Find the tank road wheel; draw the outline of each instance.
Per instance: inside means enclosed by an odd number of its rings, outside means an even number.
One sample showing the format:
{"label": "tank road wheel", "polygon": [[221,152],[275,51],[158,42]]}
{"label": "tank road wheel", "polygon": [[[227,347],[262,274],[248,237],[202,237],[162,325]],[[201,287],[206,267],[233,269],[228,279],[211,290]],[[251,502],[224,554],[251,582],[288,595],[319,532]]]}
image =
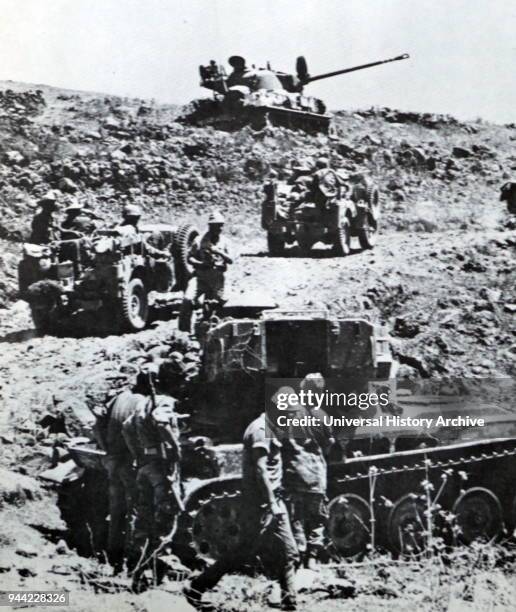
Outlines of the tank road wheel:
{"label": "tank road wheel", "polygon": [[175,290],[185,290],[189,280],[193,272],[192,266],[187,261],[192,244],[199,235],[198,230],[190,224],[186,223],[180,226],[176,233],[174,244],[174,259],[176,279]]}
{"label": "tank road wheel", "polygon": [[363,227],[357,232],[357,236],[359,241],[360,247],[364,250],[368,249],[372,249],[375,245],[377,241],[378,225],[377,221],[371,213],[367,212],[365,216]]}
{"label": "tank road wheel", "polygon": [[138,278],[133,278],[125,288],[121,303],[121,315],[124,328],[130,331],[138,331],[146,327],[149,312],[148,297],[143,281]]}
{"label": "tank road wheel", "polygon": [[197,556],[207,562],[214,561],[238,548],[241,541],[241,523],[239,509],[239,495],[225,492],[219,495],[212,495],[206,500],[200,502],[198,510],[194,512],[191,525],[192,543],[197,552]]}
{"label": "tank road wheel", "polygon": [[285,241],[283,236],[278,234],[274,234],[268,231],[267,235],[267,239],[268,251],[271,256],[276,257],[284,255],[285,245]]}
{"label": "tank road wheel", "polygon": [[339,227],[335,233],[334,242],[334,251],[335,255],[340,256],[347,256],[350,252],[350,247],[351,237],[349,221],[346,219]]}
{"label": "tank road wheel", "polygon": [[343,494],[332,499],[328,506],[328,523],[327,529],[328,535],[339,554],[345,557],[352,557],[366,551],[366,546],[369,541],[370,521],[371,516],[368,503],[360,496],[353,494]]}
{"label": "tank road wheel", "polygon": [[468,490],[458,497],[454,505],[453,509],[456,519],[456,523],[461,530],[460,537],[462,541],[468,544],[477,539],[485,539],[490,540],[497,537],[503,528],[502,510],[500,502],[497,496],[490,490],[480,487],[475,487]]}
{"label": "tank road wheel", "polygon": [[391,509],[388,520],[388,536],[390,544],[393,550],[400,553],[409,553],[416,554],[423,551],[426,544],[425,540],[426,518],[424,514],[425,510],[425,505],[423,501],[411,494],[407,494],[399,499]]}

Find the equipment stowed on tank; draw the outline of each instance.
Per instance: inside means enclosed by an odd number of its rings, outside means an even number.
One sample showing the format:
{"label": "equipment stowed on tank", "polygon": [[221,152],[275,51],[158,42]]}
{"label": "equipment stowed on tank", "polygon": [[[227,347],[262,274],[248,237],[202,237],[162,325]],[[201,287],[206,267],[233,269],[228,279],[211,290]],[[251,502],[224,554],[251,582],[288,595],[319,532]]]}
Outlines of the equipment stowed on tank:
{"label": "equipment stowed on tank", "polygon": [[265,68],[248,67],[244,58],[240,56],[231,56],[228,61],[233,70],[228,76],[223,66],[219,65],[212,59],[207,66],[200,66],[201,86],[214,92],[213,98],[195,100],[192,104],[192,108],[179,119],[184,123],[202,126],[208,125],[227,130],[238,129],[244,125],[250,125],[257,130],[269,124],[313,132],[328,132],[331,118],[323,101],[318,98],[304,94],[304,87],[312,82],[409,58],[408,53],[392,58],[373,62],[318,75],[310,76],[305,58],[301,56],[296,61],[296,74],[287,73],[271,69],[269,62]]}
{"label": "equipment stowed on tank", "polygon": [[[320,372],[326,379],[339,380],[348,393],[368,390],[372,380],[377,389],[387,386],[393,388],[397,367],[391,353],[388,335],[384,329],[363,319],[331,317],[327,312],[270,310],[258,318],[231,319],[217,323],[207,332],[204,343],[202,395],[190,425],[189,450],[184,453],[184,473],[191,479],[177,541],[185,559],[214,560],[239,545],[240,529],[238,511],[241,441],[246,426],[263,411],[265,378],[300,378],[311,372]],[[371,544],[395,554],[420,553],[428,543],[425,499],[427,491],[439,492],[440,511],[433,519],[434,526],[447,541],[468,543],[478,538],[494,539],[506,529],[516,528],[516,421],[501,409],[493,413],[487,426],[476,431],[442,427],[426,432],[401,433],[397,426],[383,425],[376,433],[355,431],[337,446],[329,459],[328,474],[329,519],[327,526],[327,558],[362,556]],[[485,407],[471,404],[473,400],[411,395],[402,390],[384,410],[370,406],[365,415],[371,418],[382,413],[392,416],[425,416],[436,413],[486,415]]]}
{"label": "equipment stowed on tank", "polygon": [[[202,342],[202,379],[193,394],[188,427],[183,433],[181,469],[185,493],[185,512],[181,515],[173,545],[176,554],[188,565],[213,561],[239,545],[241,524],[238,515],[241,471],[242,436],[248,424],[264,410],[266,379],[302,378],[309,373],[320,372],[326,380],[339,381],[348,393],[369,391],[371,381],[377,389],[393,386],[397,369],[386,330],[364,319],[333,317],[326,311],[292,311],[270,310],[261,314],[213,321]],[[479,431],[435,427],[431,432],[400,433],[399,427],[386,424],[373,433],[352,429],[337,444],[329,458],[328,473],[329,518],[326,533],[328,558],[353,557],[364,555],[369,544],[396,554],[423,552],[427,543],[427,506],[438,494],[439,511],[432,517],[433,525],[451,544],[458,540],[468,543],[478,538],[494,539],[506,529],[516,529],[516,422],[504,411],[493,412],[487,425]],[[369,406],[363,416],[428,416],[446,408],[446,414],[486,414],[486,409],[463,399],[457,405],[439,396],[408,394],[402,388],[385,408]],[[93,452],[78,446],[69,449],[76,462],[89,471]]]}

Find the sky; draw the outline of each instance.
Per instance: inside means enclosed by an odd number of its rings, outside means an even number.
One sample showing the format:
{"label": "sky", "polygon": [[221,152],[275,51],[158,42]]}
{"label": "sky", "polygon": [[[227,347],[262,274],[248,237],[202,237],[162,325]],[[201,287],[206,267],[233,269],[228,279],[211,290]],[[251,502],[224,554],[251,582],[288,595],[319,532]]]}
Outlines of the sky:
{"label": "sky", "polygon": [[268,60],[278,70],[293,71],[297,55],[305,55],[311,75],[407,53],[412,59],[309,84],[305,92],[323,99],[331,110],[386,106],[408,110],[449,113],[465,120],[479,117],[501,123],[516,122],[516,0],[0,0],[0,80],[11,80],[120,95],[154,99],[161,102],[184,103],[209,93],[199,87],[198,65],[214,59],[223,64],[231,54],[245,55],[249,64],[265,65]]}

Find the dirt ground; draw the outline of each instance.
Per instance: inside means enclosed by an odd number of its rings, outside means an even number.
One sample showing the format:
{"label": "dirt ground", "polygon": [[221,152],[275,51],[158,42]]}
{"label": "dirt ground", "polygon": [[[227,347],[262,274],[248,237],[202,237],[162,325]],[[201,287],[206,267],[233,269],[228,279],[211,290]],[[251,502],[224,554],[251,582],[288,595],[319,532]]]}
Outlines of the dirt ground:
{"label": "dirt ground", "polygon": [[[69,588],[74,610],[189,610],[176,582],[140,595],[128,594],[101,563],[79,556],[64,543],[66,528],[57,509],[55,492],[37,478],[52,462],[54,438],[37,423],[58,405],[73,416],[70,435],[89,434],[85,403],[100,399],[129,372],[131,357],[175,334],[176,321],[160,322],[137,334],[101,337],[38,337],[26,304],[16,298],[16,265],[38,194],[50,187],[63,189],[63,193],[87,198],[94,208],[112,220],[124,198],[140,203],[149,219],[187,218],[202,226],[212,204],[228,215],[227,230],[237,258],[228,276],[229,298],[235,301],[251,295],[272,300],[283,308],[327,308],[338,315],[359,315],[387,325],[393,337],[392,348],[407,374],[417,376],[499,377],[515,375],[516,237],[513,224],[498,197],[498,188],[516,169],[514,125],[462,124],[445,116],[429,128],[423,115],[409,120],[386,111],[343,113],[338,116],[339,142],[280,130],[254,135],[247,130],[231,135],[208,129],[185,128],[172,122],[178,110],[134,101],[42,88],[47,105],[32,114],[23,98],[16,113],[7,105],[0,115],[2,169],[0,173],[0,273],[0,446],[0,580],[3,589]],[[378,245],[372,252],[355,249],[347,258],[335,258],[326,249],[315,249],[310,257],[301,257],[294,248],[282,258],[269,258],[258,218],[262,176],[249,175],[247,160],[262,160],[266,168],[283,168],[292,158],[312,156],[330,146],[335,163],[346,170],[369,172],[381,186],[384,214]],[[513,563],[494,548],[459,558],[450,567],[437,558],[401,564],[378,561],[300,573],[301,610],[412,610],[510,610],[516,595]],[[269,584],[264,578],[227,577],[210,599],[224,612],[269,609]],[[5,82],[0,88],[23,93],[35,88]],[[25,160],[15,162],[9,152],[18,151]]]}

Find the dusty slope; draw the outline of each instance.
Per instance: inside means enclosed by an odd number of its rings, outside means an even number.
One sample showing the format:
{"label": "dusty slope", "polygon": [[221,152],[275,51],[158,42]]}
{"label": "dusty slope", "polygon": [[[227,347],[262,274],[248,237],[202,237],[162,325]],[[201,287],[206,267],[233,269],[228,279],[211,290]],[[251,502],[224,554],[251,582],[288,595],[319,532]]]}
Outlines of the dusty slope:
{"label": "dusty slope", "polygon": [[[52,443],[36,424],[40,417],[62,399],[79,410],[102,394],[127,371],[126,360],[143,347],[148,348],[173,331],[173,322],[139,334],[104,338],[36,338],[25,304],[15,301],[15,266],[37,196],[52,186],[87,201],[108,219],[116,218],[125,199],[141,203],[149,220],[191,219],[201,222],[213,204],[229,214],[228,230],[240,256],[230,275],[231,293],[272,289],[280,306],[327,306],[336,313],[360,313],[391,324],[395,349],[412,374],[477,376],[514,374],[516,347],[514,316],[516,300],[514,231],[507,227],[505,209],[498,201],[498,186],[516,170],[514,127],[459,123],[449,118],[398,115],[393,111],[343,113],[338,117],[339,139],[335,141],[279,130],[228,134],[206,129],[186,128],[172,121],[178,110],[135,101],[44,88],[43,97],[27,92],[28,87],[6,83],[0,89],[15,89],[16,95],[0,95],[0,301],[0,342],[2,467],[34,476],[48,464]],[[345,259],[334,259],[322,251],[311,257],[268,258],[265,253],[265,239],[259,227],[260,181],[270,166],[280,172],[292,158],[330,152],[333,164],[353,172],[366,170],[382,186],[385,215],[379,246],[372,252],[357,252]],[[45,495],[42,501],[16,500],[27,509],[16,514],[9,505],[2,509],[3,539],[17,563],[32,556],[15,553],[27,539],[51,561],[37,576],[22,576],[10,560],[4,569],[9,584],[30,585],[24,580],[65,580],[51,571],[54,551],[39,532],[60,534],[59,516]],[[36,531],[19,525],[33,525],[37,504],[44,504],[49,525]],[[365,590],[364,611],[389,603]],[[400,599],[404,607],[423,604],[424,595],[410,593]],[[66,553],[68,567],[79,563],[74,553]],[[72,588],[77,588],[77,569],[69,572]],[[242,590],[229,581],[226,593]],[[308,607],[318,598],[308,596]]]}

